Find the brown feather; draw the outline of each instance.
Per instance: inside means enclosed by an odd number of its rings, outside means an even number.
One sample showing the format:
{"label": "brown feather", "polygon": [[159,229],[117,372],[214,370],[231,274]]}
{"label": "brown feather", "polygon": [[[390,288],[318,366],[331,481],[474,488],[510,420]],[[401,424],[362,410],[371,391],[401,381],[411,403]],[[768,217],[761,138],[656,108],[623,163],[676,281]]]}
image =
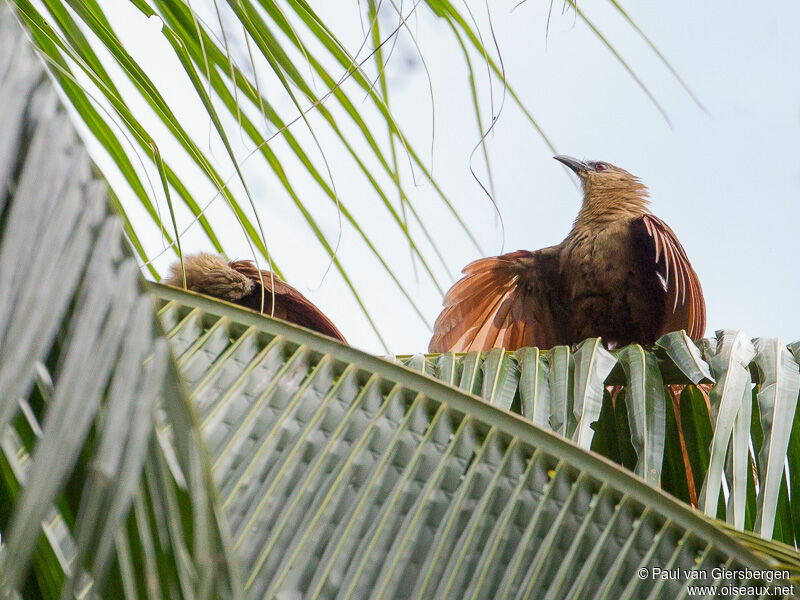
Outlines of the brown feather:
{"label": "brown feather", "polygon": [[[230,267],[246,276],[256,284],[254,291],[240,302],[244,306],[308,328],[343,342],[347,343],[344,337],[326,315],[297,290],[277,277],[274,273],[266,270],[259,271],[252,261],[241,260],[229,262]],[[262,303],[262,285],[264,290]],[[274,291],[274,309],[273,306],[273,289]]]}
{"label": "brown feather", "polygon": [[[655,247],[654,266],[663,269],[666,285],[664,323],[662,327],[663,332],[685,329],[690,338],[695,339],[702,337],[706,324],[705,303],[699,279],[692,267],[684,249],[671,228],[653,214],[641,216],[640,220],[647,234],[652,238]],[[664,260],[660,261],[661,256]]]}
{"label": "brown feather", "polygon": [[179,262],[171,266],[170,274],[164,281],[167,285],[184,288],[183,272],[186,276],[186,289],[211,296],[237,304],[313,330],[346,343],[345,338],[327,317],[312,303],[294,288],[269,271],[259,271],[251,261],[233,261],[229,263],[217,255],[202,253],[197,255],[185,257],[183,271]]}
{"label": "brown feather", "polygon": [[496,257],[478,259],[463,269],[465,276],[450,289],[444,299],[444,309],[434,325],[435,332],[429,346],[430,352],[482,350],[514,343],[519,347],[525,345],[546,346],[558,337],[552,315],[551,297],[546,290],[538,290],[540,281],[546,281],[555,274],[557,256],[552,247],[534,253],[523,250]]}

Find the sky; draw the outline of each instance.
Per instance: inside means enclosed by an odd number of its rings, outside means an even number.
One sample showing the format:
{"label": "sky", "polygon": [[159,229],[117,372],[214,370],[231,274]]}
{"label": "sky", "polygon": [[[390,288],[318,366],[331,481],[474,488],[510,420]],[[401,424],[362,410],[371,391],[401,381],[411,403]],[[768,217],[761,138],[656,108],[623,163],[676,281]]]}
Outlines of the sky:
{"label": "sky", "polygon": [[[468,6],[486,43],[501,60],[507,80],[560,154],[612,162],[641,177],[652,193],[652,210],[675,230],[701,280],[707,304],[707,337],[720,328],[743,329],[751,336],[778,336],[787,343],[800,339],[799,283],[800,175],[800,39],[796,34],[800,5],[789,0],[762,3],[624,2],[623,6],[697,97],[696,102],[610,1],[578,5],[650,91],[667,118],[598,36],[572,12],[555,3],[548,21],[547,2],[491,2],[490,23],[485,2],[467,1]],[[479,142],[463,53],[447,24],[422,5],[408,23],[410,31],[399,38],[387,67],[391,111],[487,255],[553,245],[565,237],[580,205],[580,193],[573,176],[552,159],[553,152],[496,79],[490,83],[482,57],[472,54],[482,119],[496,122],[486,141],[492,167],[493,197],[483,191],[490,185],[480,152],[473,152]],[[444,291],[465,264],[481,256],[439,200],[434,189],[398,150],[408,194],[442,251],[443,263],[421,242],[442,287],[441,292],[410,258],[410,249],[354,163],[313,112],[308,116],[324,152],[311,158],[323,173],[329,169],[342,203],[355,210],[396,275],[416,299],[425,321],[415,314],[352,227],[340,224],[339,213],[301,166],[287,158],[287,174],[338,252],[392,354],[424,352]],[[262,162],[247,160],[242,167],[271,248],[288,280],[322,308],[354,346],[377,353],[386,352],[298,211]],[[180,117],[200,145],[207,143],[226,173],[223,147],[209,138],[209,123],[158,28],[122,1],[109,2],[109,18],[170,102],[181,107]],[[354,54],[364,37],[357,3],[310,2]],[[250,250],[223,204],[217,201],[209,212],[231,258],[247,258]],[[194,193],[202,205],[215,191],[184,164]],[[183,239],[184,252],[211,249],[195,226]],[[122,196],[135,222],[147,228],[144,214],[134,198]],[[396,16],[387,2],[380,21],[385,32],[395,26]],[[276,102],[287,119],[298,112],[287,96]],[[291,129],[313,149],[313,140],[302,122]],[[375,136],[386,147],[385,124],[374,118]],[[163,242],[153,230],[143,236],[151,251]],[[153,263],[162,274],[173,259],[166,254]],[[279,156],[289,156],[284,141],[271,143]],[[249,147],[242,140],[235,148],[244,157]],[[164,152],[178,153],[163,135]],[[366,145],[354,134],[356,151],[365,151]],[[188,214],[178,211],[179,223],[189,224]],[[238,195],[244,197],[243,187],[231,184]],[[108,168],[111,183],[120,179]],[[421,240],[424,232],[411,226]]]}

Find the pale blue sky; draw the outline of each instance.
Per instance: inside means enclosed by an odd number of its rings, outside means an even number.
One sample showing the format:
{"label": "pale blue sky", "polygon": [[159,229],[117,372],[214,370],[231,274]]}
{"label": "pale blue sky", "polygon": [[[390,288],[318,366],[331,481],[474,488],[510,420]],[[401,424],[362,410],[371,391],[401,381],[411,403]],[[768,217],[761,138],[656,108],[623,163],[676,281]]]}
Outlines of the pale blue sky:
{"label": "pale blue sky", "polygon": [[[624,6],[698,96],[708,112],[702,111],[609,2],[578,3],[648,86],[671,119],[671,127],[620,64],[585,25],[555,2],[547,40],[544,35],[548,3],[528,1],[511,12],[515,2],[492,2],[492,23],[508,79],[561,153],[613,162],[640,176],[651,189],[654,212],[667,221],[680,237],[702,282],[708,306],[708,336],[721,327],[744,328],[750,336],[779,335],[787,342],[800,338],[800,313],[797,308],[800,212],[800,71],[799,4],[786,0],[768,3],[624,2]],[[435,114],[434,174],[490,254],[522,248],[536,249],[562,240],[579,206],[579,193],[568,173],[550,158],[552,154],[507,96],[489,143],[498,205],[505,225],[504,242],[491,204],[469,172],[469,155],[478,140],[462,55],[446,24],[423,7],[410,23],[431,76]],[[336,274],[330,272],[320,284],[328,262],[264,168],[254,163],[245,169],[260,211],[265,217],[270,243],[290,281],[321,306],[355,345],[376,352],[383,351]],[[366,253],[356,234],[345,226],[339,250],[393,352],[408,353],[426,350],[429,334]],[[376,231],[375,236],[398,274],[418,297],[429,323],[437,316],[442,297],[423,276],[416,284],[407,249],[375,205],[374,194],[323,130],[320,138],[342,199],[360,211]],[[400,41],[389,66],[392,109],[426,161],[430,158],[431,106],[427,76],[408,37]],[[115,11],[131,35],[147,41],[137,56],[177,103],[186,94],[155,28],[137,23],[138,15],[119,3]],[[417,209],[428,214],[431,230],[443,243],[447,262],[453,274],[477,255],[436,201],[431,186],[409,184]],[[360,46],[362,31],[355,5],[312,1],[353,52]],[[298,167],[288,168],[306,202],[319,208],[324,232],[335,242],[339,225],[335,211]],[[496,111],[504,95],[496,80],[490,97],[485,68],[474,56],[485,121],[489,119],[492,97]],[[205,144],[208,123],[196,101],[183,114]],[[221,226],[230,236],[230,254],[248,255],[233,222]],[[469,2],[485,36],[489,35],[484,2]],[[208,249],[201,236],[191,234],[185,240],[189,250]],[[211,197],[212,190],[198,182],[197,198]],[[482,160],[476,154],[472,164],[482,174]],[[159,245],[156,234],[146,239],[151,247]],[[169,258],[155,262],[162,273]],[[384,31],[390,26],[391,13],[385,14]],[[281,108],[291,115],[288,101]]]}

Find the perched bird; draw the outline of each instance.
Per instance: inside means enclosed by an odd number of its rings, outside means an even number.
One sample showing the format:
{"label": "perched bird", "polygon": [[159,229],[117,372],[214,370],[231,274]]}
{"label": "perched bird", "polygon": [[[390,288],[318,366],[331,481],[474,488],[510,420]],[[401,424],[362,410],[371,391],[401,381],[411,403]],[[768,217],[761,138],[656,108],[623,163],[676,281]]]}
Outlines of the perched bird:
{"label": "perched bird", "polygon": [[485,350],[496,346],[511,349],[527,346],[546,348],[562,344],[571,345],[589,337],[601,337],[610,349],[632,343],[650,345],[666,332],[684,329],[693,340],[702,337],[705,327],[705,304],[700,283],[675,233],[649,210],[648,190],[637,177],[607,162],[582,161],[566,156],[554,156],[578,175],[584,192],[583,204],[569,234],[561,244],[531,252],[524,250],[474,261],[463,269],[464,276],[447,293],[428,349],[432,352]]}
{"label": "perched bird", "polygon": [[[345,338],[334,325],[317,307],[294,288],[281,280],[274,274],[265,270],[259,271],[252,261],[243,260],[227,262],[220,256],[206,253],[202,253],[184,258],[184,269],[186,277],[186,289],[218,298],[308,328],[346,343]],[[169,276],[163,282],[169,285],[184,288],[180,262],[171,265]]]}

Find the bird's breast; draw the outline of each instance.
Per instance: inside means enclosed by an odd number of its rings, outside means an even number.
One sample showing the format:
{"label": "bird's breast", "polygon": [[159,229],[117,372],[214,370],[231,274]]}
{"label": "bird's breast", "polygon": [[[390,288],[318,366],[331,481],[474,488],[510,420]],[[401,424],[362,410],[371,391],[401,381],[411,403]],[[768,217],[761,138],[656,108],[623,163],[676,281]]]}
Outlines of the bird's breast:
{"label": "bird's breast", "polygon": [[644,340],[650,337],[649,330],[655,325],[660,325],[658,309],[663,303],[654,273],[646,271],[639,249],[634,241],[629,221],[623,221],[576,237],[573,243],[565,245],[560,272],[563,303],[570,316],[570,344],[589,337],[600,336],[615,346],[634,340]]}
{"label": "bird's breast", "polygon": [[566,291],[570,298],[588,291],[613,290],[618,284],[634,275],[639,262],[636,253],[629,225],[625,224],[614,224],[578,237],[572,244],[568,244],[561,262],[561,270],[562,280],[568,284]]}

